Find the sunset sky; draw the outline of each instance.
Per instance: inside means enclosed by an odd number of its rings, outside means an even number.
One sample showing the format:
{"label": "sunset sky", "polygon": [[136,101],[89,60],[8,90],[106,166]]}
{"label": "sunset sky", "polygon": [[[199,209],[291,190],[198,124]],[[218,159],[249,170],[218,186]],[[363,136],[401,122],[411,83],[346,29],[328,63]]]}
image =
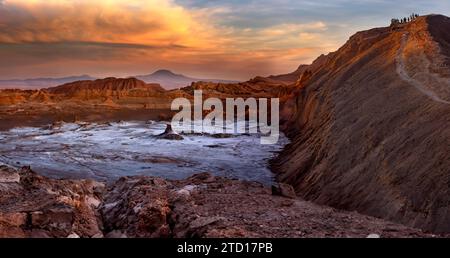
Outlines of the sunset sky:
{"label": "sunset sky", "polygon": [[95,0],[70,1],[66,0],[0,0],[0,79],[43,77],[54,77],[85,74],[99,77],[147,74],[161,68],[170,69],[176,72],[204,78],[216,78],[245,80],[255,76],[285,73],[295,70],[299,64],[308,63],[321,54],[336,50],[341,45],[356,31],[388,25],[392,17],[402,17],[414,12],[421,14],[437,13],[450,15],[450,0],[401,1],[375,0],[350,1],[344,0],[251,0],[247,1],[237,0],[222,1],[216,0]]}

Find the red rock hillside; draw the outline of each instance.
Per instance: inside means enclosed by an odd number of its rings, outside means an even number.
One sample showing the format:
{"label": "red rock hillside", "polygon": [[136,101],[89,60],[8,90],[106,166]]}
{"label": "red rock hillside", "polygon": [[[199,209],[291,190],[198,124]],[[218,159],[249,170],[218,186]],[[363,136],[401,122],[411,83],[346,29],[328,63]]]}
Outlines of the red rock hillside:
{"label": "red rock hillside", "polygon": [[348,42],[336,52],[321,57],[300,76],[296,96],[288,107],[290,112],[283,112],[289,122],[285,126],[293,141],[273,163],[280,181],[292,184],[299,195],[308,200],[348,210],[352,210],[435,232],[450,232],[450,33],[450,18],[442,16],[433,15],[421,17],[410,23],[360,32],[350,38]]}
{"label": "red rock hillside", "polygon": [[78,98],[82,100],[87,100],[102,97],[114,97],[118,98],[128,96],[146,97],[155,95],[155,93],[163,93],[165,90],[158,84],[147,84],[140,80],[133,78],[119,79],[121,78],[106,78],[93,81],[79,81],[62,85],[60,86],[47,89],[50,93],[57,94],[61,94],[67,97],[74,98]]}

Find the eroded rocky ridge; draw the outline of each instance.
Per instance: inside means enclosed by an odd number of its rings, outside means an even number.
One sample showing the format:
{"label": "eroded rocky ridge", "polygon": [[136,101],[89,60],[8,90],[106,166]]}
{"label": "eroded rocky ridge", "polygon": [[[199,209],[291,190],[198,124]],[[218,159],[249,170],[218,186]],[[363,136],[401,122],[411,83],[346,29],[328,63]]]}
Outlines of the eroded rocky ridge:
{"label": "eroded rocky ridge", "polygon": [[40,126],[58,121],[73,122],[77,121],[96,122],[108,122],[122,120],[168,120],[175,113],[170,110],[173,99],[181,97],[193,100],[194,90],[203,90],[204,99],[211,97],[223,99],[228,98],[248,97],[263,98],[280,97],[282,105],[288,95],[292,93],[294,87],[273,79],[258,77],[247,82],[225,84],[227,83],[195,82],[180,89],[166,91],[158,84],[149,84],[134,78],[110,78],[87,81],[79,81],[41,90],[16,90],[12,89],[0,90],[0,130],[4,130],[19,126]]}
{"label": "eroded rocky ridge", "polygon": [[[108,237],[112,238],[133,237],[367,237],[370,233],[383,237],[419,237],[432,236],[423,233],[419,230],[351,212],[345,212],[307,202],[290,195],[289,186],[285,185],[281,186],[274,191],[257,183],[218,178],[206,173],[195,175],[185,180],[173,181],[150,177],[126,177],[108,186],[94,181],[86,180],[53,180],[37,175],[28,167],[17,169],[0,165],[0,237],[73,237],[93,238]],[[278,195],[284,194],[290,197]]]}
{"label": "eroded rocky ridge", "polygon": [[158,84],[147,84],[142,81],[132,78],[123,79],[119,78],[107,78],[95,80],[79,81],[65,84],[60,86],[37,90],[16,90],[12,89],[0,91],[0,105],[12,105],[25,103],[48,104],[54,104],[57,102],[66,102],[70,101],[75,102],[92,102],[98,104],[109,104],[105,101],[115,102],[126,101],[132,102],[132,98],[159,97],[164,97],[165,90]]}
{"label": "eroded rocky ridge", "polygon": [[202,90],[206,97],[213,96],[218,98],[237,97],[270,97],[283,96],[291,93],[294,86],[287,85],[278,80],[261,77],[257,77],[247,82],[237,83],[192,82],[192,84],[180,89],[166,91],[158,84],[148,84],[140,80],[133,78],[108,78],[91,81],[79,81],[65,84],[60,86],[39,90],[28,90],[8,89],[0,90],[0,106],[11,106],[23,104],[44,104],[49,105],[66,102],[67,103],[78,103],[104,105],[113,105],[126,107],[135,104],[144,105],[153,101],[159,100],[159,102],[164,103],[166,107],[170,107],[171,100],[178,97],[192,98],[194,90]]}
{"label": "eroded rocky ridge", "polygon": [[47,89],[49,93],[60,95],[66,98],[73,98],[81,100],[89,100],[104,97],[110,97],[119,99],[122,97],[148,97],[153,96],[166,91],[158,84],[147,84],[140,80],[133,78],[122,79],[120,78],[107,78],[103,79],[99,79],[94,81],[78,81]]}
{"label": "eroded rocky ridge", "polygon": [[273,163],[273,167],[278,173],[278,180],[292,184],[300,196],[317,203],[359,212],[436,232],[450,232],[450,90],[449,45],[450,18],[438,15],[423,16],[413,22],[398,26],[374,29],[357,33],[339,50],[326,56],[322,56],[306,69],[297,82],[297,91],[283,112],[285,122],[284,129],[292,136],[292,141]]}
{"label": "eroded rocky ridge", "polygon": [[294,85],[287,85],[282,82],[268,78],[262,77],[256,77],[246,82],[229,84],[222,83],[200,82],[193,83],[189,86],[172,92],[185,96],[192,97],[195,91],[201,90],[203,92],[204,98],[212,97],[221,99],[230,98],[238,98],[236,97],[247,98],[251,97],[258,98],[262,98],[283,97],[291,94],[294,89]]}

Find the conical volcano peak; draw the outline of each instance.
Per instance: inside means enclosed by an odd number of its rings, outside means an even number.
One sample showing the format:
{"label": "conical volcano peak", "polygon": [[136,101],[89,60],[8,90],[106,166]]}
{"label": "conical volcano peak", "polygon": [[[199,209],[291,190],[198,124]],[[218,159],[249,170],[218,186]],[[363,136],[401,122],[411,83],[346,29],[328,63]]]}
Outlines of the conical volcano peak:
{"label": "conical volcano peak", "polygon": [[179,76],[179,75],[174,73],[171,71],[167,69],[161,69],[159,70],[158,70],[151,74],[154,75],[170,76]]}
{"label": "conical volcano peak", "polygon": [[160,69],[151,74],[134,76],[137,78],[147,83],[157,83],[161,85],[167,89],[172,89],[185,87],[191,85],[192,82],[203,81],[221,83],[235,83],[236,81],[225,80],[219,79],[204,79],[191,77],[181,74],[175,73],[170,70],[166,69]]}

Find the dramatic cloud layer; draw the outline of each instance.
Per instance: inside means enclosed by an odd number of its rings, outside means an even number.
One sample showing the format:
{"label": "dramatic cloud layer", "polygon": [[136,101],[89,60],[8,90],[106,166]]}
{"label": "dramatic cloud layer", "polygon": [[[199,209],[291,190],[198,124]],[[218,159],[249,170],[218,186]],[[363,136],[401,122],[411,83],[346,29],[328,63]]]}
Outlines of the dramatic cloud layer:
{"label": "dramatic cloud layer", "polygon": [[93,0],[0,0],[0,78],[47,76],[57,76],[88,73],[97,76],[125,76],[135,74],[148,73],[155,69],[166,68],[198,76],[246,79],[256,75],[265,75],[290,71],[300,64],[309,62],[322,53],[333,51],[357,30],[387,24],[390,17],[405,15],[412,11],[431,12],[436,8],[435,12],[449,12],[449,1],[418,1],[414,4],[402,0],[395,12],[389,1],[369,0],[353,2],[342,0],[325,1],[263,0],[237,1],[173,0]]}

